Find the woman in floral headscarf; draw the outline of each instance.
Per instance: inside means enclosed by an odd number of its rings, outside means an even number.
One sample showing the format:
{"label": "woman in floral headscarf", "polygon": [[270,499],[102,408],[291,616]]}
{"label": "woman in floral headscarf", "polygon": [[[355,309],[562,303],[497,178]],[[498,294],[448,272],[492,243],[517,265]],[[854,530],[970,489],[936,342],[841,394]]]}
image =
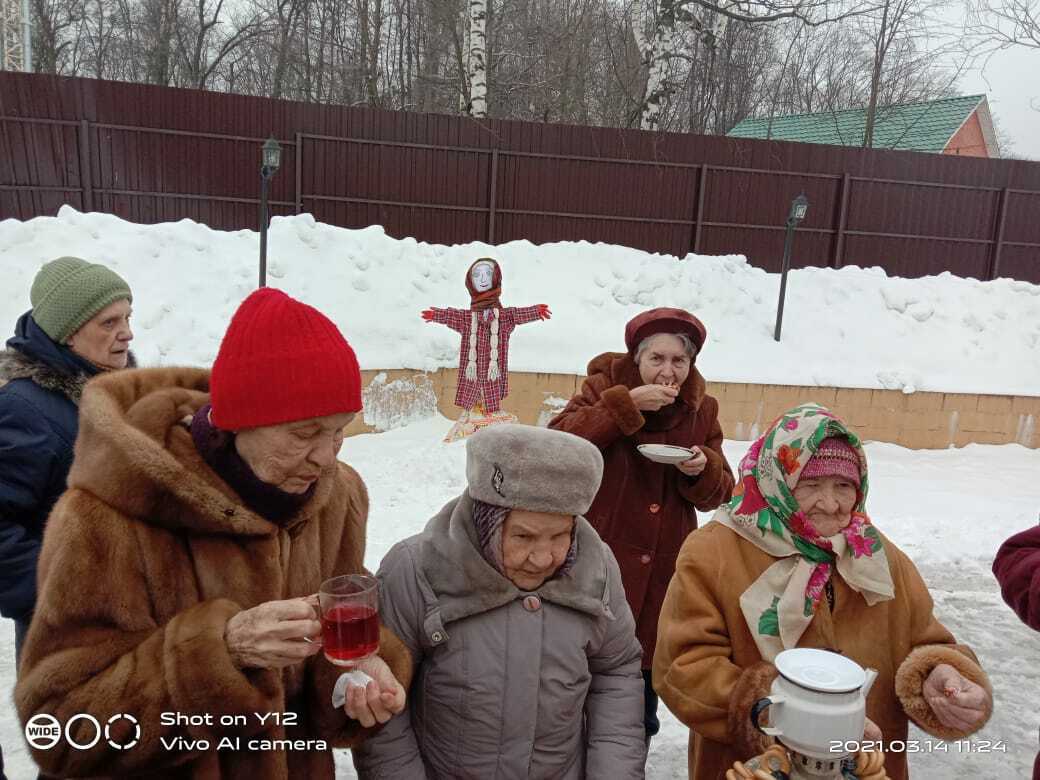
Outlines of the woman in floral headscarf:
{"label": "woman in floral headscarf", "polygon": [[[669,708],[690,727],[689,778],[716,780],[735,762],[763,752],[769,741],[750,725],[750,707],[766,694],[777,672],[771,662],[782,649],[805,647],[833,650],[879,673],[867,699],[867,739],[906,740],[909,719],[938,739],[960,739],[982,727],[992,711],[991,686],[972,651],[962,644],[934,617],[929,591],[909,558],[875,528],[864,510],[868,483],[865,456],[857,436],[824,407],[807,403],[786,413],[752,446],[741,463],[739,493],[716,513],[711,523],[690,535],[683,546],[661,613],[654,665],[654,686]],[[905,754],[897,749],[886,752],[886,773],[894,780],[908,778]]]}

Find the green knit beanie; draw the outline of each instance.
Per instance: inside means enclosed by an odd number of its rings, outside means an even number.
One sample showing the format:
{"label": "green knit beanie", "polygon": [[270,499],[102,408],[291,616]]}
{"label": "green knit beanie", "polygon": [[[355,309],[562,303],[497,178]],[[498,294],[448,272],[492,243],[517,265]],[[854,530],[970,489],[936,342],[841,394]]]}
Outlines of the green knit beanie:
{"label": "green knit beanie", "polygon": [[107,267],[73,257],[62,257],[45,264],[37,274],[31,288],[32,317],[42,330],[54,341],[61,344],[104,308],[121,299],[133,300],[131,291],[125,280]]}

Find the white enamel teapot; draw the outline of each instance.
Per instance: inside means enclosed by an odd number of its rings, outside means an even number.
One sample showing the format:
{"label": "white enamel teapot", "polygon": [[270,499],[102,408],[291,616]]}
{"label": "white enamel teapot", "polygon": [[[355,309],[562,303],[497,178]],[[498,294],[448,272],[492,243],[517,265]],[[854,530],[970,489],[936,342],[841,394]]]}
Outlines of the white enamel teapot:
{"label": "white enamel teapot", "polygon": [[[773,661],[779,672],[771,687],[770,695],[755,702],[751,714],[752,724],[765,734],[775,737],[788,748],[805,756],[832,761],[842,754],[841,744],[862,741],[866,717],[866,697],[878,673],[872,669],[865,670],[849,658],[833,652],[809,648],[797,648],[780,652]],[[759,715],[769,707],[769,727],[759,726]]]}

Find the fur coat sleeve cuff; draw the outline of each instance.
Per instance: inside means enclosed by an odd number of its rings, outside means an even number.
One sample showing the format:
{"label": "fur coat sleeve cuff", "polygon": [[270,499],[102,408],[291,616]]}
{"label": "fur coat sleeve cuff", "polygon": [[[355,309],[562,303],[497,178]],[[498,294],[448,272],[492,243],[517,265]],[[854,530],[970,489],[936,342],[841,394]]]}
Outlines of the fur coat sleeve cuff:
{"label": "fur coat sleeve cuff", "polygon": [[[217,719],[222,715],[277,711],[281,708],[282,688],[280,672],[270,670],[238,669],[232,661],[224,637],[228,620],[242,610],[239,605],[227,599],[216,599],[198,604],[176,615],[165,627],[163,650],[165,669],[174,710],[187,713],[209,713]],[[258,723],[253,730],[260,731]]]}
{"label": "fur coat sleeve cuff", "polygon": [[[349,718],[342,709],[333,709],[331,702],[333,689],[338,678],[346,670],[328,663],[322,655],[318,655],[312,661],[309,699],[307,704],[314,737],[328,741],[330,748],[350,748],[356,746],[381,728],[383,724],[368,728],[362,727],[358,721]],[[394,633],[384,626],[380,626],[379,656],[384,660],[404,689],[408,692],[411,682],[413,665],[408,649]]]}
{"label": "fur coat sleeve cuff", "polygon": [[601,400],[604,406],[611,415],[624,436],[632,435],[643,427],[645,419],[633,402],[628,388],[623,385],[617,385],[604,391],[601,395]]}
{"label": "fur coat sleeve cuff", "polygon": [[[717,452],[709,447],[701,445],[700,449],[706,457],[706,463],[703,473],[694,477],[680,480],[680,492],[686,500],[702,511],[708,511],[717,508],[719,504],[728,499],[726,495],[726,482],[731,481],[726,469],[723,457]],[[728,484],[729,493],[732,489],[732,484]]]}
{"label": "fur coat sleeve cuff", "polygon": [[[992,688],[987,676],[968,648],[958,645],[935,645],[922,645],[914,649],[898,668],[895,681],[896,693],[907,715],[919,726],[932,735],[945,740],[961,739],[976,731],[986,723],[992,714]],[[964,677],[984,688],[989,694],[989,702],[984,717],[972,731],[962,731],[945,726],[935,715],[923,696],[923,686],[929,674],[940,664],[948,664]]]}
{"label": "fur coat sleeve cuff", "polygon": [[[728,713],[728,730],[732,743],[733,752],[743,761],[751,758],[763,752],[774,742],[772,738],[755,729],[750,720],[751,709],[758,699],[768,696],[771,685],[778,673],[774,665],[765,661],[761,661],[744,669],[737,681],[730,698]],[[764,718],[760,718],[760,723],[764,723]]]}

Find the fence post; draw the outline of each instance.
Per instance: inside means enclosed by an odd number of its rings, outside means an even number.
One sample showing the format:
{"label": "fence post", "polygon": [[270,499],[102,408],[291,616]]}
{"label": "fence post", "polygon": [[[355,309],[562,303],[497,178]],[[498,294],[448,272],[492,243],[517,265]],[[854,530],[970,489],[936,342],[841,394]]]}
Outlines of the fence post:
{"label": "fence post", "polygon": [[996,219],[995,223],[989,264],[987,270],[987,280],[996,279],[999,272],[1001,254],[1009,193],[1009,189],[1005,186],[1000,192]]}
{"label": "fence post", "polygon": [[81,120],[78,128],[79,162],[79,167],[81,186],[82,205],[84,212],[91,212],[95,210],[94,205],[92,174],[92,168],[90,156],[89,135],[89,124],[87,120]]}
{"label": "fence post", "polygon": [[831,263],[832,268],[842,268],[845,243],[845,233],[847,226],[847,214],[851,183],[851,176],[847,172],[843,175],[839,197],[839,207],[834,254]]}
{"label": "fence post", "polygon": [[302,139],[302,133],[296,131],[295,138],[295,213],[299,215],[302,211],[302,154],[303,150]]}
{"label": "fence post", "polygon": [[497,190],[497,175],[499,152],[497,148],[492,150],[491,161],[491,167],[489,188],[489,207],[488,230],[488,243],[493,245],[495,241],[495,222]]}
{"label": "fence post", "polygon": [[699,170],[695,217],[694,222],[694,232],[692,246],[692,253],[697,254],[700,248],[702,233],[702,227],[704,212],[704,206],[705,194],[707,187],[707,176],[709,168],[708,164],[702,164]]}

